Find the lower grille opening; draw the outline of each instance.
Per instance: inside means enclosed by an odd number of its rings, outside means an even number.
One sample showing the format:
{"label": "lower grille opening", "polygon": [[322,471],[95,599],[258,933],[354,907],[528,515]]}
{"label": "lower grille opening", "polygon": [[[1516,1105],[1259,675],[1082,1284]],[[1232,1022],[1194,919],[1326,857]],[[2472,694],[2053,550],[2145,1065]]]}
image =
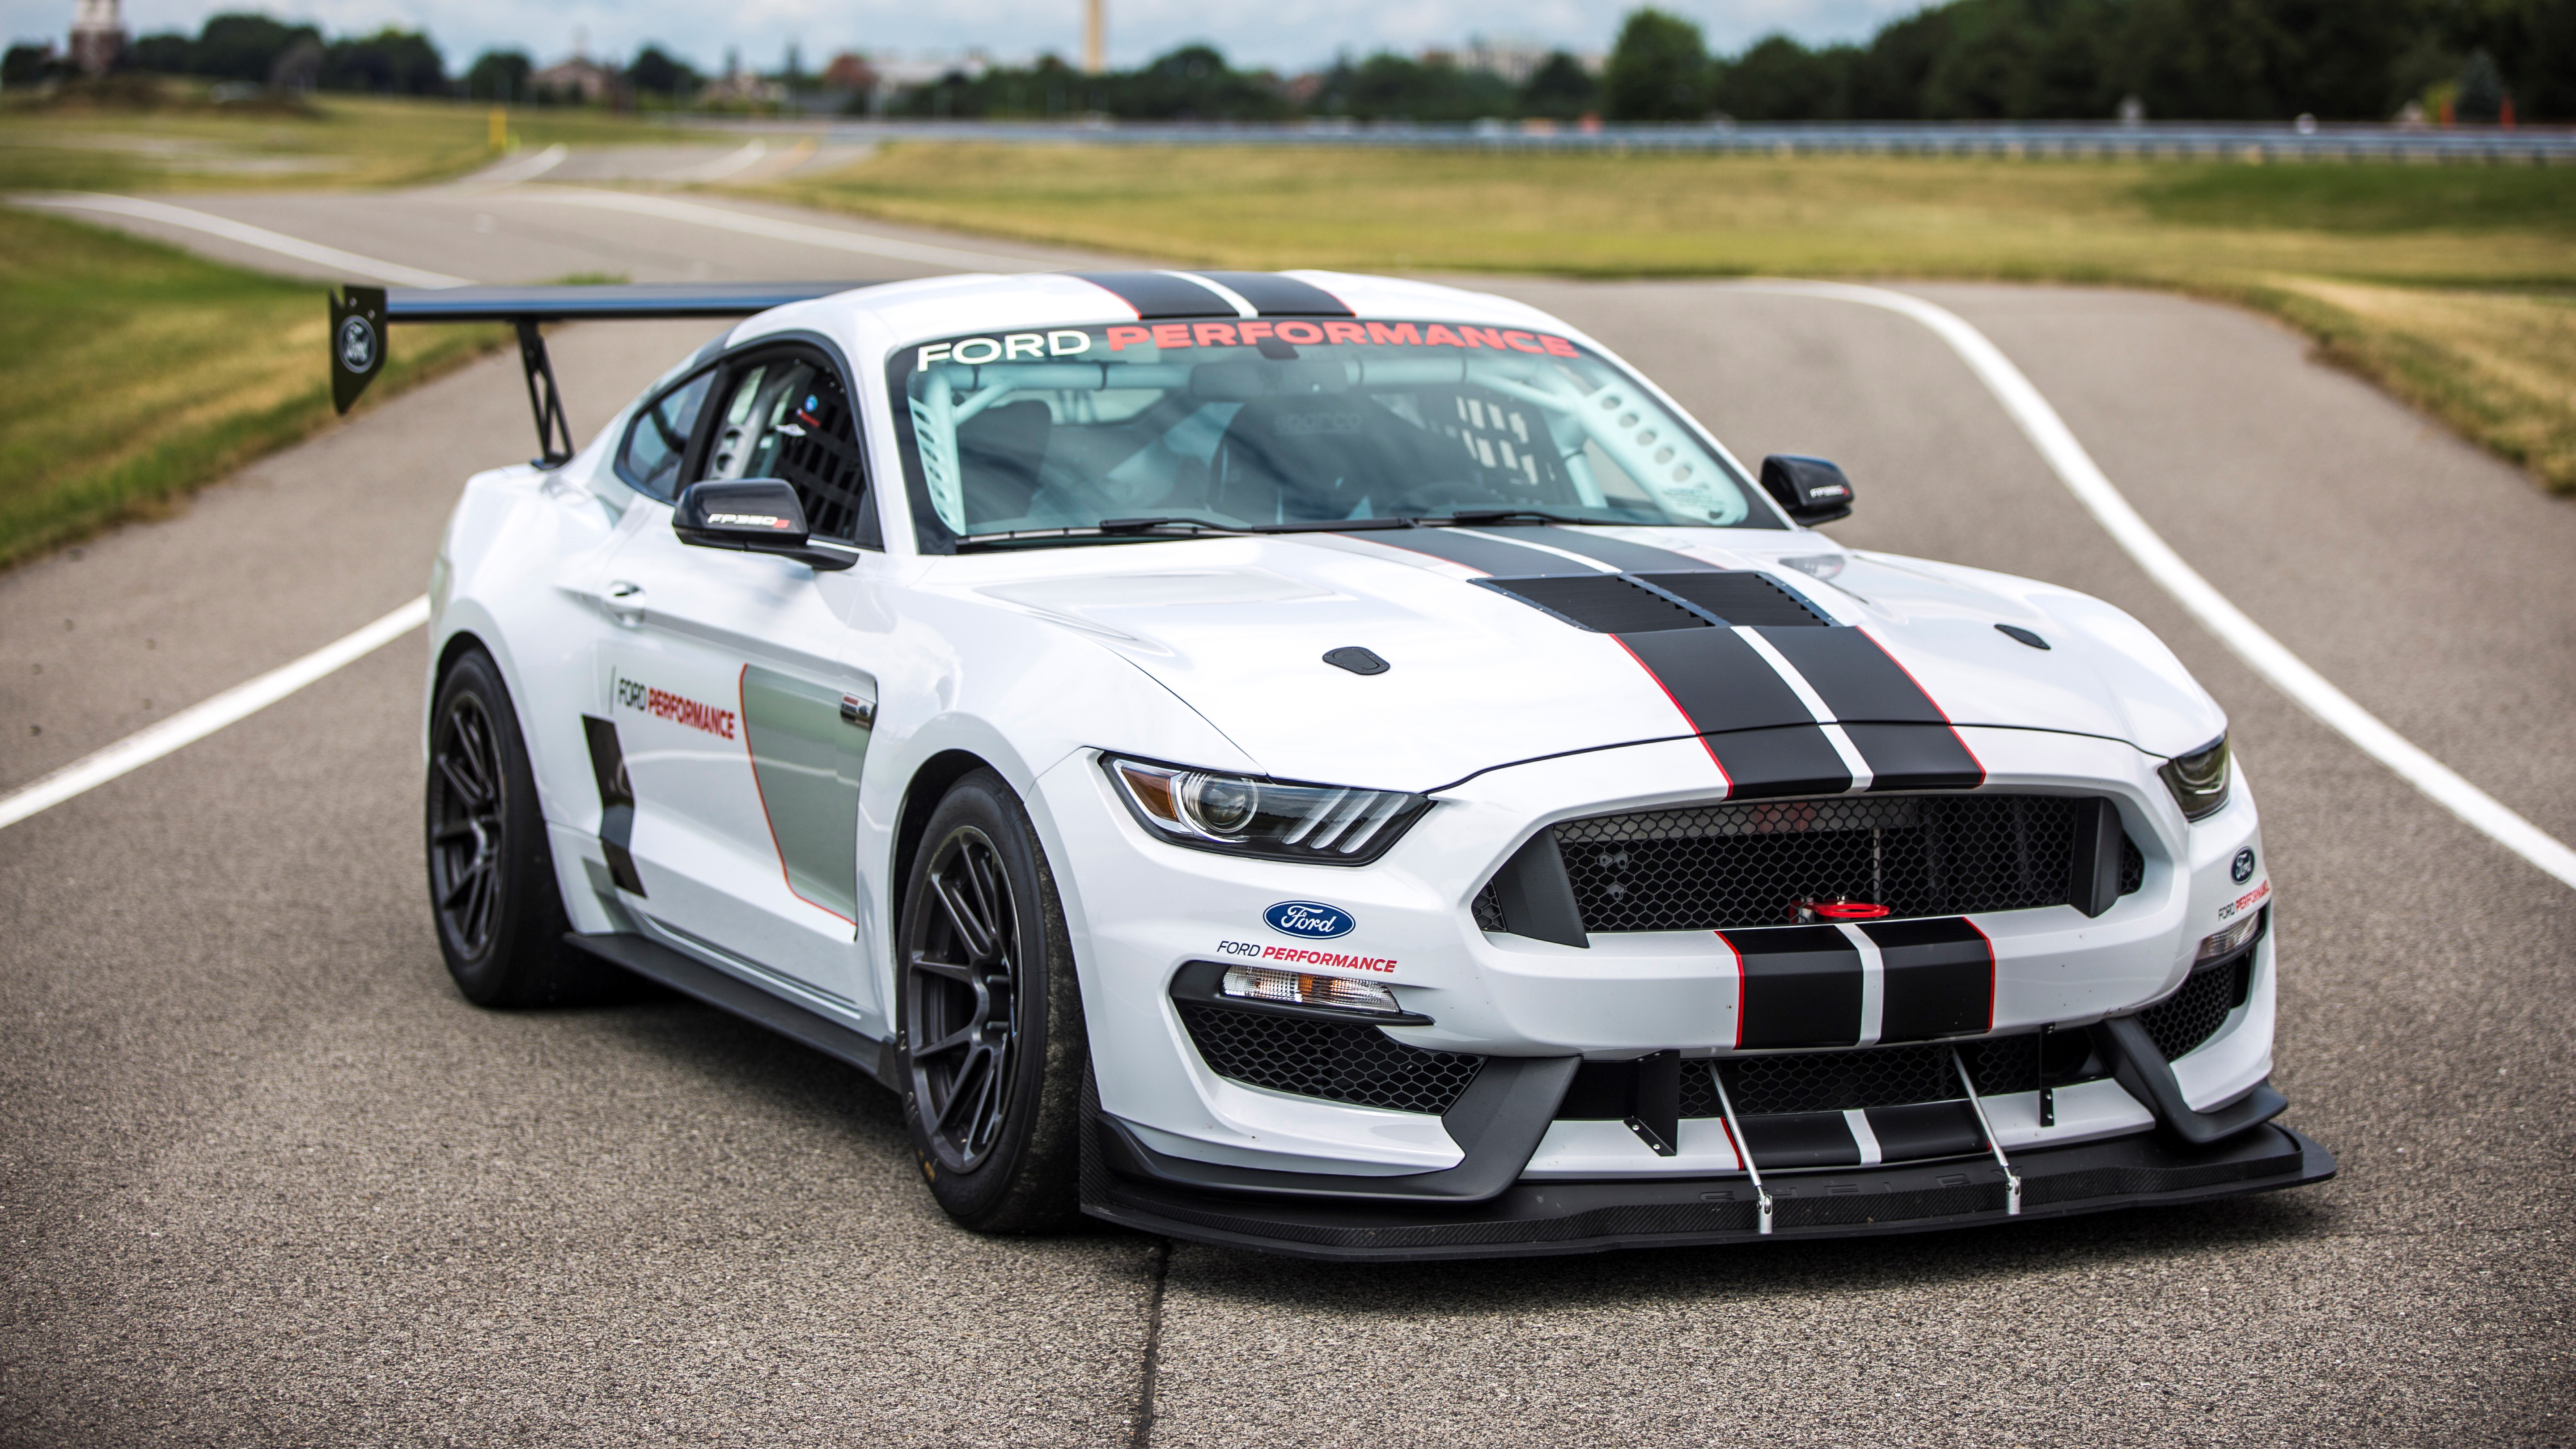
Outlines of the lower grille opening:
{"label": "lower grille opening", "polygon": [[[1742,1056],[1725,1059],[1726,1086],[1740,1117],[1855,1110],[1965,1099],[1946,1044],[1934,1043],[1824,1052]],[[2042,1035],[2032,1032],[1958,1044],[1982,1096],[2034,1090],[2042,1083]],[[1634,1062],[1588,1062],[1581,1068],[1557,1116],[1562,1120],[1613,1120],[1626,1116],[1637,1068]],[[2067,1031],[2046,1037],[2046,1085],[2060,1087],[2109,1075],[2083,1031]],[[1724,1115],[1712,1080],[1713,1060],[1682,1062],[1680,1117],[1715,1118]]]}
{"label": "lower grille opening", "polygon": [[2138,1020],[2169,1062],[2207,1043],[2235,1010],[2248,1002],[2255,954],[2250,948],[2231,961],[2221,962],[2196,970],[2179,992],[2139,1014]]}
{"label": "lower grille opening", "polygon": [[1202,1060],[1219,1076],[1270,1090],[1399,1111],[1444,1115],[1474,1078],[1485,1060],[1480,1056],[1421,1049],[1398,1042],[1373,1025],[1307,1020],[1182,1001],[1176,1005]]}

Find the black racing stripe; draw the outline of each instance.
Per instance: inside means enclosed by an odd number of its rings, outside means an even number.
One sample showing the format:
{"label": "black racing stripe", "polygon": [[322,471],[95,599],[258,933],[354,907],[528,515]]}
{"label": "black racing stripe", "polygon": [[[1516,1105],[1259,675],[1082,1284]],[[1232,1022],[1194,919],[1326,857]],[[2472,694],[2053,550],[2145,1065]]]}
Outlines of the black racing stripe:
{"label": "black racing stripe", "polygon": [[1774,1170],[1817,1167],[1860,1166],[1860,1152],[1846,1119],[1839,1111],[1742,1117],[1740,1123],[1755,1167]]}
{"label": "black racing stripe", "polygon": [[1567,576],[1602,576],[1598,570],[1541,550],[1445,528],[1404,528],[1353,533],[1346,536],[1433,556],[1505,577]]}
{"label": "black racing stripe", "polygon": [[[1718,565],[1709,564],[1680,553],[1575,528],[1555,526],[1508,526],[1514,531],[1527,531],[1539,542],[1599,560],[1629,573],[1676,570],[1722,572]],[[1501,528],[1507,525],[1486,525]]]}
{"label": "black racing stripe", "polygon": [[1945,724],[1849,724],[1842,728],[1873,771],[1872,792],[1971,789],[1982,784],[1986,775],[1980,763],[1952,728]]}
{"label": "black racing stripe", "polygon": [[1239,315],[1235,307],[1217,292],[1180,276],[1158,272],[1100,272],[1073,274],[1116,295],[1137,311],[1140,320],[1211,317],[1233,318]]}
{"label": "black racing stripe", "polygon": [[1802,674],[1840,722],[1947,723],[1947,718],[1916,683],[1864,630],[1857,628],[1756,628],[1756,632]]}
{"label": "black racing stripe", "polygon": [[1729,778],[1728,799],[1737,800],[1840,794],[1849,790],[1853,780],[1842,758],[1820,727],[1811,725],[1736,732],[1703,736],[1704,743]]}
{"label": "black racing stripe", "polygon": [[1789,926],[1725,931],[1717,933],[1740,957],[1742,977],[1737,1047],[1751,1049],[1847,1046],[1857,1045],[1862,997],[1862,963],[1856,946],[1831,926]]}
{"label": "black racing stripe", "polygon": [[1350,317],[1354,315],[1348,306],[1325,290],[1304,281],[1274,273],[1222,271],[1199,271],[1192,274],[1211,280],[1244,298],[1263,316],[1307,316]]}
{"label": "black racing stripe", "polygon": [[1993,1017],[1995,965],[1990,940],[1964,917],[1862,922],[1858,927],[1879,949],[1884,967],[1880,1042],[1914,1041],[1988,1031]]}
{"label": "black racing stripe", "polygon": [[1882,1162],[1891,1163],[1964,1155],[1982,1151],[1987,1145],[1972,1108],[1963,1100],[1868,1108],[1865,1115],[1880,1148]]}
{"label": "black racing stripe", "polygon": [[1814,717],[1790,687],[1754,648],[1731,630],[1702,628],[1622,635],[1620,640],[1658,679],[1701,734],[1795,726],[1814,730]]}

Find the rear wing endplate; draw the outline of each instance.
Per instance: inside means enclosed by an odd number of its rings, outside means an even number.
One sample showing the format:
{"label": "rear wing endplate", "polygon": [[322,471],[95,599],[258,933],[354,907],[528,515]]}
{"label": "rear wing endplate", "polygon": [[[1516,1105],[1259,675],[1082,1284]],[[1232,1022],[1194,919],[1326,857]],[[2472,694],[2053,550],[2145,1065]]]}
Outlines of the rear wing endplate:
{"label": "rear wing endplate", "polygon": [[434,289],[390,289],[349,286],[330,294],[330,355],[335,409],[345,414],[383,367],[388,351],[386,327],[395,323],[505,323],[514,326],[540,443],[539,466],[553,467],[571,458],[574,448],[540,326],[545,323],[598,320],[657,320],[746,316],[787,304],[854,290],[867,283],[836,282],[670,283],[595,285],[471,286]]}

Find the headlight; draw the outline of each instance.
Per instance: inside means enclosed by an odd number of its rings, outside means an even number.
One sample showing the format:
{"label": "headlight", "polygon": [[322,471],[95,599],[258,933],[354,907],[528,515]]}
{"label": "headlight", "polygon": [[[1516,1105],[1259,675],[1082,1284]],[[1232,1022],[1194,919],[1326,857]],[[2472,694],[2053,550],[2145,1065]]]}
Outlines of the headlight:
{"label": "headlight", "polygon": [[2171,759],[2158,771],[2187,819],[2199,820],[2221,809],[2229,799],[2232,776],[2228,739],[2223,734],[2217,741],[2197,751]]}
{"label": "headlight", "polygon": [[1108,757],[1103,760],[1123,800],[1142,823],[1173,843],[1215,851],[1318,864],[1358,865],[1381,856],[1431,803],[1418,794],[1282,782]]}

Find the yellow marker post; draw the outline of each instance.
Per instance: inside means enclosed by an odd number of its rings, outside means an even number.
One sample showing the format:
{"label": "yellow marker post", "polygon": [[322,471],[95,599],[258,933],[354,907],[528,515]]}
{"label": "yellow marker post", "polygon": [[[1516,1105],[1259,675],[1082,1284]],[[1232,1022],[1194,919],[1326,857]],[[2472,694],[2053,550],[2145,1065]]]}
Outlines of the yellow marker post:
{"label": "yellow marker post", "polygon": [[506,109],[496,105],[489,111],[488,122],[489,149],[497,153],[506,149],[507,133]]}

